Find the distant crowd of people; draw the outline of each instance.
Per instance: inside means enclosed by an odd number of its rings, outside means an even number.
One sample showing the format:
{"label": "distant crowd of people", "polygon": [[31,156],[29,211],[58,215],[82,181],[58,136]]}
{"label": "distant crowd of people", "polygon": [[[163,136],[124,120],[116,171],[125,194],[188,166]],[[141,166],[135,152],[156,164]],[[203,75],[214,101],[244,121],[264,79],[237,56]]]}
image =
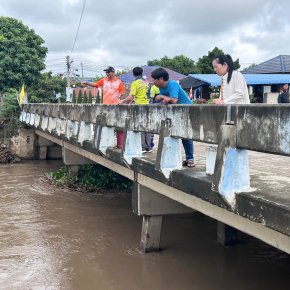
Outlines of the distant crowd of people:
{"label": "distant crowd of people", "polygon": [[[153,103],[157,103],[165,105],[178,104],[185,105],[192,104],[192,101],[187,94],[181,87],[177,81],[170,79],[167,70],[161,67],[152,71],[151,76],[154,83],[149,83],[143,76],[143,70],[140,66],[133,69],[134,80],[131,85],[129,94],[126,98],[121,97],[125,94],[125,88],[123,83],[120,79],[116,77],[114,68],[110,66],[105,69],[106,77],[103,78],[96,82],[82,82],[82,84],[99,88],[103,88],[103,98],[102,103],[111,105],[126,104],[148,105]],[[215,57],[212,63],[213,69],[221,78],[221,84],[219,98],[214,100],[214,104],[249,104],[250,102],[247,85],[244,76],[239,72],[234,69],[234,64],[230,55],[224,54]],[[183,139],[182,142],[184,149],[186,158],[183,162],[184,166],[195,167],[194,158],[194,148],[192,140]],[[151,152],[154,145],[154,138],[152,134],[148,133],[142,133],[142,153]],[[281,88],[278,98],[278,103],[289,103],[289,89],[288,84],[284,84]],[[121,141],[123,132],[118,131],[117,138],[119,133],[119,138]],[[122,147],[122,144],[118,144],[118,147]]]}

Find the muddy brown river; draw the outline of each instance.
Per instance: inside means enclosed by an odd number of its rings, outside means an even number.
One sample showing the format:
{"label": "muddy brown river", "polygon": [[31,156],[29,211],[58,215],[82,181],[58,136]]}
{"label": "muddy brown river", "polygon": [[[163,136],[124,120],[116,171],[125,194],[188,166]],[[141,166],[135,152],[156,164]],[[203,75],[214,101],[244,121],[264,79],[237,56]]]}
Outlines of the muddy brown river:
{"label": "muddy brown river", "polygon": [[141,230],[141,218],[132,213],[130,193],[113,190],[90,194],[79,193],[54,187],[45,180],[44,173],[58,168],[62,164],[54,161],[31,161],[23,163],[0,166],[0,289],[71,290],[156,290],[185,290],[189,289],[204,290],[251,290],[290,289],[290,256],[246,235],[240,234],[240,242],[237,246],[224,248],[216,243],[216,222],[198,213],[180,216],[169,216],[164,218],[161,243],[162,251],[158,253],[142,254],[137,251]]}

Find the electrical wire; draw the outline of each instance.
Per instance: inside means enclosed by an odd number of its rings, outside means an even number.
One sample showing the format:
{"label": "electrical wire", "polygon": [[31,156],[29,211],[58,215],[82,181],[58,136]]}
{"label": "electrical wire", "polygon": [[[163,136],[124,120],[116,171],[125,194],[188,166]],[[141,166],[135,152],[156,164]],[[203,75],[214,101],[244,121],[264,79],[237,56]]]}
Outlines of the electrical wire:
{"label": "electrical wire", "polygon": [[80,18],[76,34],[73,45],[71,50],[71,54],[73,51],[75,46],[79,31],[83,15],[85,7],[86,1],[87,0],[84,0],[83,6],[82,9]]}

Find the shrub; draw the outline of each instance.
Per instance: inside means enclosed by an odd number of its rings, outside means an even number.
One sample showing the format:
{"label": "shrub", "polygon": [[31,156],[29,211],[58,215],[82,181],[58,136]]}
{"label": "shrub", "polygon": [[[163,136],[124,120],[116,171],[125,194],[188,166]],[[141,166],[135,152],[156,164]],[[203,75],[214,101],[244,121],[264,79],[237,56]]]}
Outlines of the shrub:
{"label": "shrub", "polygon": [[132,187],[132,182],[128,179],[98,164],[92,165],[81,165],[77,175],[70,176],[69,173],[68,166],[61,167],[58,171],[53,172],[51,175],[53,180],[58,183],[69,184],[77,184],[82,187],[97,188],[106,188],[129,189]]}

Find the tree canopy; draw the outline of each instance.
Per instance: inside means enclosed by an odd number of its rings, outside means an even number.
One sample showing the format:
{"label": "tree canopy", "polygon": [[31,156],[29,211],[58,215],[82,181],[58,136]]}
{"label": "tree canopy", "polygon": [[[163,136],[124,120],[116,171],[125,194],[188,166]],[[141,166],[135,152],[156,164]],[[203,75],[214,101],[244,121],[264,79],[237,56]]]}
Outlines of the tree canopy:
{"label": "tree canopy", "polygon": [[170,58],[167,56],[162,57],[160,60],[154,59],[156,60],[150,60],[147,62],[149,66],[159,66],[168,68],[185,75],[187,75],[191,73],[198,73],[196,66],[194,61],[188,57],[183,55],[179,55],[172,58]]}
{"label": "tree canopy", "polygon": [[65,96],[66,80],[62,78],[62,77],[58,75],[53,77],[51,72],[44,72],[46,73],[42,73],[37,83],[27,88],[27,92],[29,97],[29,102],[35,103],[48,102],[57,102],[55,95],[56,93],[60,93],[63,97]]}
{"label": "tree canopy", "polygon": [[20,88],[22,84],[29,86],[35,84],[39,79],[41,75],[41,72],[45,67],[44,61],[48,50],[43,46],[44,40],[31,29],[20,21],[16,19],[7,17],[0,16],[0,93],[5,91],[9,88]]}
{"label": "tree canopy", "polygon": [[[225,54],[222,50],[216,47],[211,51],[209,51],[207,55],[200,57],[196,62],[188,57],[183,55],[179,55],[172,58],[165,56],[160,59],[150,60],[146,63],[151,66],[159,66],[168,68],[180,73],[187,75],[193,73],[200,73],[205,74],[214,73],[212,66],[212,62],[215,57],[220,54]],[[240,68],[239,59],[234,61],[234,65],[235,69]]]}
{"label": "tree canopy", "polygon": [[[206,74],[214,73],[213,67],[212,66],[212,62],[215,57],[221,54],[224,54],[224,52],[220,49],[217,47],[216,46],[213,50],[208,52],[208,55],[205,55],[198,59],[197,63],[196,61],[197,71],[198,69],[199,73]],[[234,61],[234,68],[236,69],[240,68],[239,59],[238,59]]]}

